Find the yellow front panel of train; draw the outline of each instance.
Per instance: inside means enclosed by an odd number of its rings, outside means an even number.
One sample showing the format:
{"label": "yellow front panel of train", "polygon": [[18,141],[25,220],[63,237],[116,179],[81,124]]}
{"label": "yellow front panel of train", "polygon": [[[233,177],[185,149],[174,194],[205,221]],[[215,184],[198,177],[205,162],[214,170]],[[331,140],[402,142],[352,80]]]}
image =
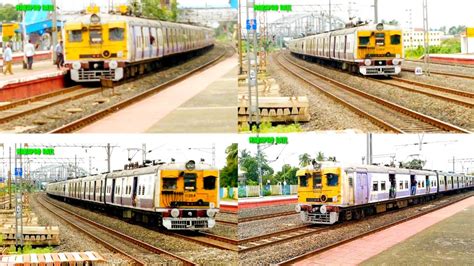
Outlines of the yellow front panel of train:
{"label": "yellow front panel of train", "polygon": [[403,51],[402,32],[399,30],[385,30],[381,31],[357,31],[357,59],[376,58],[383,58],[387,57],[394,58],[398,54],[400,58],[403,56]]}
{"label": "yellow front panel of train", "polygon": [[219,189],[218,184],[218,170],[191,171],[175,170],[161,170],[160,207],[165,208],[175,207],[178,208],[208,208],[210,203],[214,203],[214,206],[218,206],[218,193]]}
{"label": "yellow front panel of train", "polygon": [[297,172],[298,182],[298,202],[308,204],[341,204],[341,168],[325,168],[320,170],[301,170]]}
{"label": "yellow front panel of train", "polygon": [[127,28],[125,22],[111,22],[103,24],[88,24],[73,22],[64,24],[66,33],[64,45],[65,45],[65,57],[67,61],[72,61],[81,60],[86,61],[121,60],[126,60],[128,51],[127,48]]}

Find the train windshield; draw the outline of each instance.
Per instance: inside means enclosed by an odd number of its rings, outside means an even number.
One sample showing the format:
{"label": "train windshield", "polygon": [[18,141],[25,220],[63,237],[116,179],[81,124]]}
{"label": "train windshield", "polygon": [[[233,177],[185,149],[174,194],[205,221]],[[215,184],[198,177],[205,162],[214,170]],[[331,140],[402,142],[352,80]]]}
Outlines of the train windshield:
{"label": "train windshield", "polygon": [[100,29],[92,29],[89,31],[90,39],[90,43],[102,43],[102,30]]}
{"label": "train windshield", "polygon": [[307,187],[308,185],[308,183],[309,175],[304,175],[306,176],[299,176],[299,183],[300,187]]}
{"label": "train windshield", "polygon": [[173,190],[177,189],[177,178],[163,178],[163,189],[166,190]]}
{"label": "train windshield", "polygon": [[397,34],[396,35],[392,35],[391,38],[391,44],[394,45],[399,45],[401,42],[401,36]]}
{"label": "train windshield", "polygon": [[313,176],[313,189],[320,189],[322,186],[322,181],[321,174],[319,173],[314,173]]}
{"label": "train windshield", "polygon": [[214,176],[206,176],[203,181],[204,185],[204,189],[208,190],[212,190],[215,189],[216,185],[216,179],[218,179]]}
{"label": "train windshield", "polygon": [[185,173],[184,176],[184,184],[185,190],[189,190],[194,191],[196,188],[196,183],[197,175],[194,173]]}
{"label": "train windshield", "polygon": [[124,39],[124,29],[122,28],[113,28],[109,29],[109,40],[112,41],[123,41]]}
{"label": "train windshield", "polygon": [[339,177],[337,174],[331,173],[329,173],[325,175],[327,179],[327,186],[336,186],[338,185]]}
{"label": "train windshield", "polygon": [[70,30],[72,31],[68,31],[69,41],[70,42],[81,42],[82,40],[82,31],[80,30]]}
{"label": "train windshield", "polygon": [[368,45],[370,42],[370,37],[359,37],[359,45],[364,46]]}

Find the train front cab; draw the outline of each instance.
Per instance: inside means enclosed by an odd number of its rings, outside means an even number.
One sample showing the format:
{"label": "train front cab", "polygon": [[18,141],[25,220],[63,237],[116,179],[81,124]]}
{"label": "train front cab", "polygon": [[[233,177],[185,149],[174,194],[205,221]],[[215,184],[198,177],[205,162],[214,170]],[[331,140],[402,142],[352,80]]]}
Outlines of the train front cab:
{"label": "train front cab", "polygon": [[402,34],[401,30],[393,30],[389,29],[385,30],[383,24],[378,24],[375,30],[364,29],[357,31],[357,56],[359,64],[359,70],[362,75],[398,75],[401,71],[401,65],[403,61],[403,53]]}
{"label": "train front cab", "polygon": [[299,212],[303,221],[310,223],[325,224],[333,224],[337,222],[339,218],[339,206],[342,200],[341,193],[341,168],[337,167],[326,167],[322,169],[319,167],[308,167],[297,172],[298,184],[298,203],[296,207],[296,212]]}
{"label": "train front cab", "polygon": [[156,185],[155,191],[159,191],[159,197],[155,197],[155,206],[158,206],[157,211],[161,212],[163,217],[162,222],[164,227],[170,230],[208,229],[215,226],[215,216],[219,209],[219,171],[216,169],[210,169],[208,165],[201,164],[197,164],[193,161],[187,161],[185,168],[187,169],[168,167],[159,171],[159,175],[160,181],[155,183]]}

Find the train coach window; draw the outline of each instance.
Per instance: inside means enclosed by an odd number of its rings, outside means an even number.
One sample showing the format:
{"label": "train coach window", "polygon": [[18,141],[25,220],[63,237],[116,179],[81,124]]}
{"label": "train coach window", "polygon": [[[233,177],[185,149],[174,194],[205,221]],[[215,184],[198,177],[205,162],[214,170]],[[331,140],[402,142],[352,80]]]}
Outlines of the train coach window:
{"label": "train coach window", "polygon": [[68,34],[69,38],[68,37],[69,42],[82,42],[82,31],[80,30],[71,30],[67,32],[69,33]]}
{"label": "train coach window", "polygon": [[327,181],[327,185],[330,186],[336,186],[338,185],[338,181],[339,177],[337,174],[329,173],[327,174],[326,175]]}
{"label": "train coach window", "polygon": [[102,33],[101,29],[92,29],[89,31],[90,39],[90,43],[102,43]]}
{"label": "train coach window", "polygon": [[184,176],[184,186],[185,190],[190,190],[194,191],[196,188],[196,183],[197,175],[194,173],[185,173]]}
{"label": "train coach window", "polygon": [[314,173],[313,176],[313,189],[317,189],[322,187],[322,179],[320,174],[316,173]]}
{"label": "train coach window", "polygon": [[123,41],[124,39],[124,29],[122,28],[113,28],[109,29],[109,40],[112,41]]}
{"label": "train coach window", "polygon": [[204,189],[208,190],[212,190],[215,189],[216,185],[216,177],[214,176],[205,176],[203,180],[204,185]]}
{"label": "train coach window", "polygon": [[306,187],[308,186],[308,182],[307,184],[309,176],[300,176],[299,179],[299,183],[300,187]]}
{"label": "train coach window", "polygon": [[386,182],[385,181],[381,181],[381,186],[380,190],[383,191],[387,190],[386,189]]}
{"label": "train coach window", "polygon": [[372,191],[378,191],[378,181],[373,181],[373,186]]}
{"label": "train coach window", "polygon": [[359,45],[361,46],[365,46],[369,45],[370,41],[370,37],[359,37]]}
{"label": "train coach window", "polygon": [[168,190],[173,190],[177,189],[177,178],[163,178],[163,189]]}
{"label": "train coach window", "polygon": [[401,36],[397,34],[393,35],[391,35],[391,44],[394,45],[399,45],[401,42]]}

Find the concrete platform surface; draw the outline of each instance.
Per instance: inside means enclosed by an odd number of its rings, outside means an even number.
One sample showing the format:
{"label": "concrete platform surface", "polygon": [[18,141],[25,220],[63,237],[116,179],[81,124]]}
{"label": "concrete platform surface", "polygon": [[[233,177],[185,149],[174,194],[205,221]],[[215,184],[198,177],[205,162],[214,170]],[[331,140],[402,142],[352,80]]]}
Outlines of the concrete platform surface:
{"label": "concrete platform surface", "polygon": [[[472,223],[474,219],[472,210],[474,205],[474,196],[441,209],[389,228],[324,252],[300,262],[294,265],[358,265],[364,262],[367,265],[430,265],[434,264],[445,265],[465,265],[466,259],[472,259],[473,230]],[[406,246],[397,248],[397,250],[404,249],[405,253],[394,252],[388,251],[390,256],[385,255],[374,261],[368,260],[371,258],[389,249],[403,241],[407,241],[407,245],[411,246],[410,251]],[[439,243],[428,242],[417,249],[413,248],[414,241],[420,241],[427,237]],[[427,258],[431,252],[438,259],[445,258],[441,261],[423,261],[422,258]],[[434,225],[458,213],[461,215],[450,218],[445,223],[441,223],[435,227],[431,228]],[[451,235],[443,233],[442,230],[447,230],[451,233],[459,230],[460,232]],[[459,255],[464,252],[465,255],[471,254],[466,258],[455,258]],[[462,227],[454,226],[458,223],[465,223],[471,221]],[[460,234],[466,234],[466,236],[460,238]],[[452,251],[443,250],[442,246],[446,249],[451,249]],[[450,220],[455,218],[456,223]],[[438,251],[435,247],[441,248]],[[472,264],[472,260],[468,264]]]}
{"label": "concrete platform surface", "polygon": [[[205,70],[196,73],[190,77],[156,94],[111,115],[78,131],[78,133],[123,133],[180,132],[184,133],[211,132],[237,132],[237,82],[235,78],[237,61],[235,57],[231,57]],[[233,82],[229,80],[231,76],[235,76]],[[235,86],[231,87],[234,82]]]}
{"label": "concrete platform surface", "polygon": [[[58,70],[56,66],[52,64],[52,61],[40,61],[38,62],[33,62],[32,70],[23,69],[23,65],[13,65],[12,70],[14,74],[13,75],[0,73],[0,89],[8,85],[31,81],[34,80],[43,78],[54,77],[67,74],[67,70],[65,69]],[[5,70],[5,68],[2,69]]]}

